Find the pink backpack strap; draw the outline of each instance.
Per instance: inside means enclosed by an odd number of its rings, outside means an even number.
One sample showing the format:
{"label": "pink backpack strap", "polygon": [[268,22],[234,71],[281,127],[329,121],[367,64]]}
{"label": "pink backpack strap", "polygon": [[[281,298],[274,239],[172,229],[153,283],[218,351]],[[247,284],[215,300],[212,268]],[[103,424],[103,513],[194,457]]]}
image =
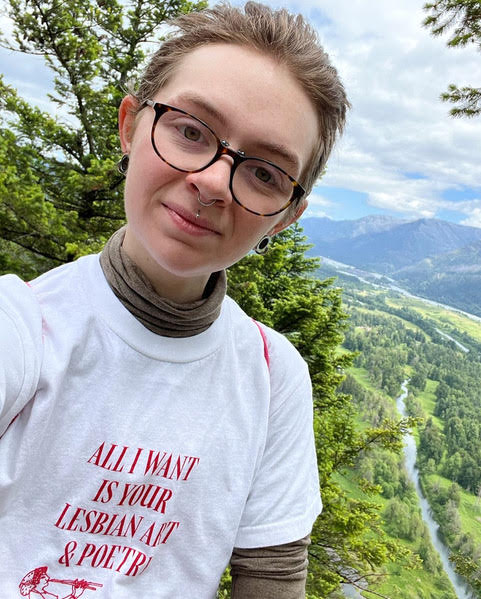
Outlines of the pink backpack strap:
{"label": "pink backpack strap", "polygon": [[256,320],[252,319],[254,323],[255,323],[259,330],[263,341],[264,349],[264,355],[268,369],[270,366],[270,361],[267,340],[264,330]]}

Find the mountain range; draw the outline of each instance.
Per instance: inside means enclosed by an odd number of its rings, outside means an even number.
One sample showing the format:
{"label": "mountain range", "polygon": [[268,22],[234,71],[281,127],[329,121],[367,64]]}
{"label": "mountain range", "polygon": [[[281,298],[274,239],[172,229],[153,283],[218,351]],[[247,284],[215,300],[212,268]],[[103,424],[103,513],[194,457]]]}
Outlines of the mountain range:
{"label": "mountain range", "polygon": [[324,257],[368,271],[388,276],[410,292],[456,307],[481,317],[481,228],[460,225],[437,219],[404,220],[378,215],[374,215],[355,220],[335,221],[327,218],[305,217],[301,223],[308,240],[313,246],[308,254]]}

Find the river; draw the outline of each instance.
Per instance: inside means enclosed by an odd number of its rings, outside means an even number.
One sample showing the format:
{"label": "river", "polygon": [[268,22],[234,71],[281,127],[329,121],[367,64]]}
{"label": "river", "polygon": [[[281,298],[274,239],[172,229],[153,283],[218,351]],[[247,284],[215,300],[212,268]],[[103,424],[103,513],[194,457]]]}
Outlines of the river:
{"label": "river", "polygon": [[[463,579],[456,573],[449,559],[450,551],[441,540],[438,525],[432,517],[429,505],[422,493],[419,481],[419,474],[416,466],[417,450],[415,440],[411,434],[406,434],[404,451],[405,457],[405,465],[409,478],[414,484],[421,508],[422,517],[428,528],[433,546],[439,555],[444,569],[456,592],[458,599],[472,599],[473,596]],[[390,279],[389,285],[378,284],[363,277],[360,270],[348,265],[343,264],[327,258],[322,258],[343,273],[355,277],[361,281],[376,288],[389,289],[415,299],[460,313],[477,322],[481,322],[481,318],[458,309],[429,299],[414,295],[396,285],[394,280]],[[405,400],[408,394],[407,381],[402,384],[402,393],[396,400],[397,407],[402,416],[406,416]],[[344,596],[350,599],[364,599],[359,590],[351,585],[342,585]],[[453,342],[467,354],[470,350],[443,331],[436,329],[439,334]],[[376,279],[389,279],[376,273],[364,273]]]}
{"label": "river", "polygon": [[436,327],[436,331],[443,337],[451,341],[465,353],[469,353],[470,350],[448,334],[444,332],[437,328]]}
{"label": "river", "polygon": [[[417,450],[415,439],[411,434],[407,434],[404,439],[405,443],[404,449],[405,461],[405,467],[408,474],[409,478],[414,485],[417,493],[423,519],[428,528],[432,544],[439,555],[444,569],[453,586],[458,599],[472,599],[473,596],[464,581],[455,571],[449,559],[450,551],[441,540],[439,532],[439,526],[432,517],[429,505],[422,492],[419,480],[419,473],[416,466]],[[398,410],[403,417],[407,416],[405,401],[408,395],[407,380],[402,385],[402,394],[397,398],[396,403]],[[342,585],[344,596],[350,599],[364,599],[359,590],[350,585]]]}
{"label": "river", "polygon": [[[439,555],[444,569],[455,590],[458,599],[472,599],[472,595],[463,579],[455,572],[452,564],[449,559],[450,551],[441,540],[439,532],[439,526],[432,517],[429,505],[422,492],[419,480],[419,473],[416,465],[417,449],[415,440],[411,433],[405,436],[405,445],[404,449],[405,459],[405,467],[409,477],[415,487],[418,497],[422,513],[422,517],[428,528],[431,538],[432,543]],[[407,416],[405,401],[408,395],[407,380],[402,385],[402,394],[397,398],[396,403],[398,410],[402,416]]]}

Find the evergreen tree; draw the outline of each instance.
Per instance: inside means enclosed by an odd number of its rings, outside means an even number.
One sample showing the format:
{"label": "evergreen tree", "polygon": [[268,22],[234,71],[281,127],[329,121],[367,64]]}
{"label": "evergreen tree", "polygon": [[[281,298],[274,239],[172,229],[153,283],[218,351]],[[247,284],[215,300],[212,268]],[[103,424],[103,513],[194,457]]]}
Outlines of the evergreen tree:
{"label": "evergreen tree", "polygon": [[[450,37],[446,45],[452,47],[465,46],[472,43],[481,51],[481,0],[437,0],[426,4],[423,8],[431,14],[424,20],[424,25],[429,28],[434,36],[438,36],[450,32]],[[476,88],[468,86],[461,87],[451,84],[447,92],[441,95],[441,100],[456,104],[450,111],[452,116],[474,117],[481,115],[481,87]]]}
{"label": "evergreen tree", "polygon": [[429,418],[424,428],[420,434],[419,450],[420,456],[425,461],[430,459],[434,460],[435,464],[439,464],[443,455],[444,449],[444,440],[442,432],[439,430],[433,422],[432,418]]}
{"label": "evergreen tree", "polygon": [[175,15],[204,7],[204,0],[150,0],[147,4],[141,0],[82,0],[7,0],[6,12],[13,26],[13,39],[2,39],[2,44],[18,52],[42,55],[54,75],[54,88],[49,97],[57,112],[56,117],[30,105],[0,78],[0,159],[5,166],[0,175],[0,272],[13,271],[24,277],[30,277],[41,271],[99,249],[123,221],[122,178],[116,170],[120,151],[117,132],[117,111],[130,79],[137,75],[145,57],[146,43],[159,39],[162,24]]}

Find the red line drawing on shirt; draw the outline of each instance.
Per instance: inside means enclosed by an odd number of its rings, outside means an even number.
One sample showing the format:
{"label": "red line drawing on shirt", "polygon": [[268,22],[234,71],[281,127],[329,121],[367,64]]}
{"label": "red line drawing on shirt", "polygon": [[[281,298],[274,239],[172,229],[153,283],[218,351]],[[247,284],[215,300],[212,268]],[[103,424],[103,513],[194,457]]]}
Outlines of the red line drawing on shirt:
{"label": "red line drawing on shirt", "polygon": [[102,584],[79,579],[73,580],[51,578],[47,573],[48,569],[46,566],[41,566],[27,573],[21,581],[19,585],[19,590],[21,595],[30,599],[35,599],[39,598],[46,599],[59,599],[59,596],[48,591],[47,588],[51,583],[56,583],[72,586],[71,592],[60,599],[76,599],[82,595],[86,590],[92,590],[94,591],[103,586]]}

